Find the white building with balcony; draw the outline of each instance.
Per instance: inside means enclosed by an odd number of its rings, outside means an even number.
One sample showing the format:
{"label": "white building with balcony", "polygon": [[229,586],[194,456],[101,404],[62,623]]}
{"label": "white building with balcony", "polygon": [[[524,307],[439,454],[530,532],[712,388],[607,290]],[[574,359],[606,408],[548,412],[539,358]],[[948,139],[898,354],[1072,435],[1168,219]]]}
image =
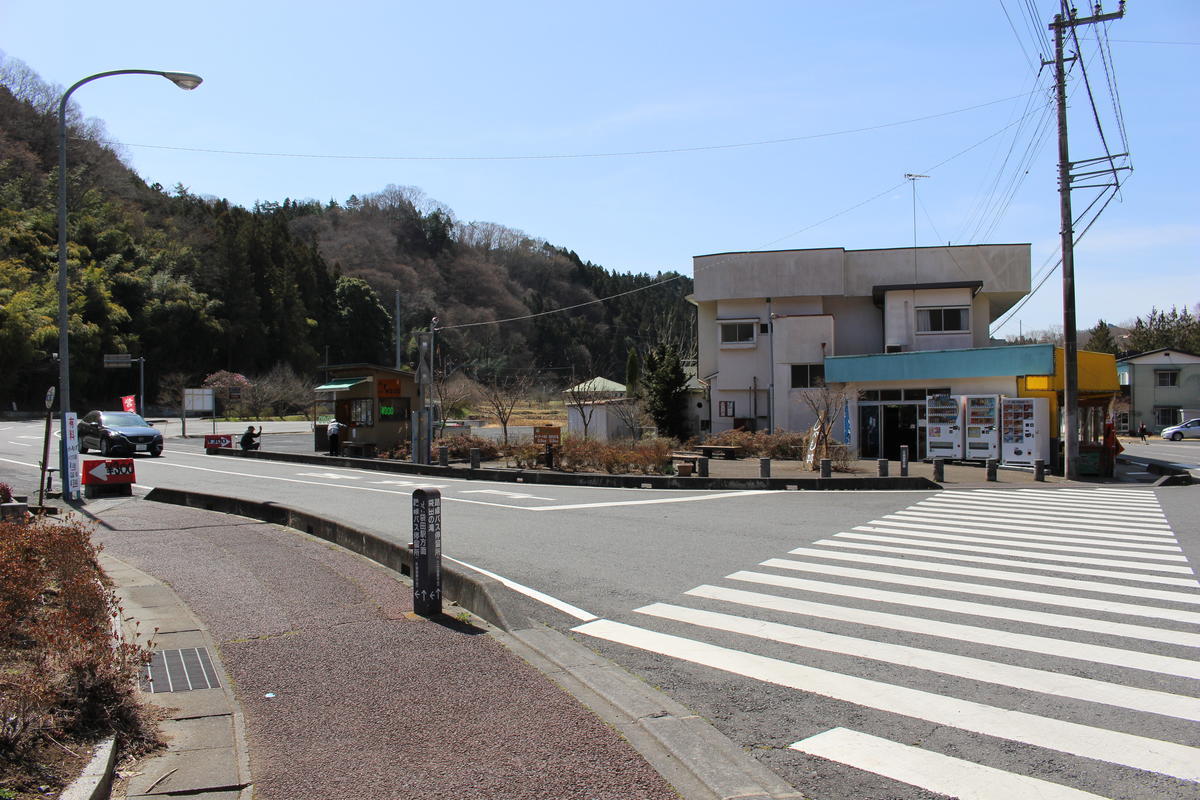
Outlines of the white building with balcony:
{"label": "white building with balcony", "polygon": [[[831,358],[955,350],[957,358],[888,359],[885,373],[894,386],[886,395],[897,404],[913,404],[912,436],[923,413],[925,389],[971,391],[973,377],[943,373],[938,364],[964,364],[961,351],[982,348],[980,359],[988,359],[990,324],[1030,291],[1030,246],[1026,244],[979,245],[865,250],[826,249],[720,253],[693,258],[695,291],[690,299],[698,308],[698,376],[710,388],[711,432],[734,428],[804,430],[814,421],[802,394],[825,382]],[[857,406],[847,415],[847,439],[853,439],[858,417]],[[862,361],[854,369],[861,390]]]}

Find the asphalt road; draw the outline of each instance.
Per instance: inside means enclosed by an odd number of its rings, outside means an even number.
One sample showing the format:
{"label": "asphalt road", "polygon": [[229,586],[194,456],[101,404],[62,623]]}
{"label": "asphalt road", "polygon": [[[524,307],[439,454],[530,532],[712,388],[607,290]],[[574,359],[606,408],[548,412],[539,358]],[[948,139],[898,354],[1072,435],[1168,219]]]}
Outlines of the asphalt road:
{"label": "asphalt road", "polygon": [[[1200,562],[1200,489],[1153,489],[1131,485],[900,493],[680,492],[537,486],[442,480],[444,554],[509,580],[537,620],[572,634],[692,708],[806,794],[820,798],[921,800],[934,797],[1195,799],[1200,778],[1200,589],[1192,568]],[[408,476],[203,455],[195,443],[170,440],[164,459],[137,459],[138,482],[270,500],[310,509],[407,542],[411,490],[432,483]],[[29,482],[41,426],[0,422],[0,480]],[[1162,443],[1176,454],[1193,443]],[[264,437],[266,450],[284,440]]]}

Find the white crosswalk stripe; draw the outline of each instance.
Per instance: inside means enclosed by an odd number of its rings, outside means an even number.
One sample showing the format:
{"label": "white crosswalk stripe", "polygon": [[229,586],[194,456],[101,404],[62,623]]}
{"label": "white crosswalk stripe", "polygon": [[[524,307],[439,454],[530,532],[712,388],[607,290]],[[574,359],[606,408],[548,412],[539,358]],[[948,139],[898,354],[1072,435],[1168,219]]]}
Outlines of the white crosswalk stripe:
{"label": "white crosswalk stripe", "polygon": [[[668,601],[642,606],[629,621],[593,620],[573,631],[872,711],[867,717],[848,711],[839,719],[820,717],[790,749],[940,793],[987,800],[1022,798],[1101,798],[1107,782],[1129,777],[1120,770],[1140,770],[1157,778],[1121,784],[1146,787],[1136,800],[1193,798],[1200,779],[1200,614],[1200,585],[1152,491],[1141,489],[950,490],[878,519],[798,547]],[[992,749],[966,748],[973,756],[964,760],[954,743],[928,749],[895,740],[889,717],[988,738]]]}

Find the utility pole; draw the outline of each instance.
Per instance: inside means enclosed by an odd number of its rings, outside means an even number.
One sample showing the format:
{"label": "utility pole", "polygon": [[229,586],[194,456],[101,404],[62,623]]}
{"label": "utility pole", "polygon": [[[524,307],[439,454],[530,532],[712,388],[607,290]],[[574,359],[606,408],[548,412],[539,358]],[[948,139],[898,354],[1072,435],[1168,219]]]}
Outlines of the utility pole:
{"label": "utility pole", "polygon": [[[1063,296],[1064,360],[1064,398],[1063,402],[1064,444],[1064,476],[1072,480],[1078,478],[1079,436],[1078,403],[1079,398],[1077,333],[1073,247],[1074,237],[1071,198],[1072,181],[1067,132],[1066,59],[1064,52],[1065,31],[1075,27],[1123,18],[1125,1],[1120,0],[1118,11],[1104,15],[1098,2],[1095,7],[1093,17],[1078,17],[1076,9],[1070,8],[1067,14],[1057,14],[1049,25],[1055,36],[1055,70],[1058,128],[1059,177]],[[1070,60],[1078,58],[1076,53]]]}

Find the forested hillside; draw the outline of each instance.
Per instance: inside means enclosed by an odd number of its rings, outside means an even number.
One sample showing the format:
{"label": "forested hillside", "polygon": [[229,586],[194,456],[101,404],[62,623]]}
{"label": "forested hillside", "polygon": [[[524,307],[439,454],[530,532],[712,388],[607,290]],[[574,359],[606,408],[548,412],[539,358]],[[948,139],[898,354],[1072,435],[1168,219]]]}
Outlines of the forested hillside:
{"label": "forested hillside", "polygon": [[[691,290],[691,279],[676,274],[620,274],[582,260],[576,253],[493,223],[465,223],[415,188],[393,186],[339,203],[284,199],[247,209],[177,187],[148,186],[103,144],[103,126],[71,112],[69,151],[70,326],[73,406],[108,404],[129,390],[129,374],[102,370],[102,354],[124,352],[146,357],[147,399],[155,397],[160,384],[191,384],[220,369],[255,376],[282,365],[308,379],[322,363],[394,362],[393,311],[398,290],[402,344],[411,358],[412,332],[439,318],[441,354],[446,363],[467,372],[533,370],[549,378],[597,374],[621,380],[630,348],[644,352],[665,341],[693,348],[694,315],[684,298]],[[36,408],[57,374],[57,102],[62,89],[46,84],[22,63],[0,56],[0,403]],[[563,313],[539,313],[629,293]],[[529,318],[502,324],[477,324],[516,317]]]}

